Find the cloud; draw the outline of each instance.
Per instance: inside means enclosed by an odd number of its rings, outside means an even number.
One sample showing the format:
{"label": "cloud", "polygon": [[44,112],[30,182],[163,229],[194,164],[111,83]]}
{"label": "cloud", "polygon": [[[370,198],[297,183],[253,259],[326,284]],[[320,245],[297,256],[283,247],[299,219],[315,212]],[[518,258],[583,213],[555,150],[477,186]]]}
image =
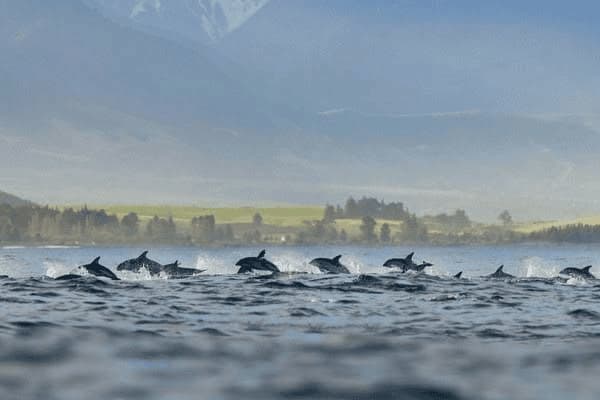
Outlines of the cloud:
{"label": "cloud", "polygon": [[161,0],[138,0],[133,7],[130,14],[130,18],[135,18],[142,14],[148,12],[147,8],[148,6],[153,8],[155,12],[159,12],[161,7]]}

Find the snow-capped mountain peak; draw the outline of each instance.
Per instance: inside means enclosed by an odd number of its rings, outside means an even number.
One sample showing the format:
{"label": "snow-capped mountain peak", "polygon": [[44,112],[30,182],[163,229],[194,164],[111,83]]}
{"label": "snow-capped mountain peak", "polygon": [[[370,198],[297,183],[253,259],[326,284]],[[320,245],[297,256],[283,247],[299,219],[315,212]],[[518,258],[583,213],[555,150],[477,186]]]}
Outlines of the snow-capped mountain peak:
{"label": "snow-capped mountain peak", "polygon": [[216,40],[234,31],[240,27],[263,7],[267,4],[269,0],[197,0],[199,6],[202,11],[202,25],[207,34],[214,40]]}
{"label": "snow-capped mountain peak", "polygon": [[271,0],[82,0],[98,9],[109,17],[124,21],[147,28],[153,28],[163,32],[172,32],[195,40],[215,42],[239,28],[266,5]]}

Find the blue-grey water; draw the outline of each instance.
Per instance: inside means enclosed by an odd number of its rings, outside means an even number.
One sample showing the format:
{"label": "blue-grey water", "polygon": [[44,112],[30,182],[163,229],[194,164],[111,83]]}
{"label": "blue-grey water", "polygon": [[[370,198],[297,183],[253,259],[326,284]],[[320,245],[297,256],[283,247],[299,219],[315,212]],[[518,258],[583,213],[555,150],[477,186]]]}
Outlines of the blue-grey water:
{"label": "blue-grey water", "polygon": [[[600,393],[600,281],[552,280],[563,267],[600,265],[600,249],[593,246],[522,246],[489,247],[375,248],[347,247],[280,247],[268,249],[267,257],[289,273],[276,276],[234,275],[236,260],[259,252],[260,248],[151,248],[150,257],[164,263],[180,260],[184,266],[208,270],[200,276],[182,280],[152,279],[143,274],[119,274],[123,281],[85,280],[57,281],[51,279],[102,255],[102,263],[115,271],[115,265],[144,251],[139,248],[0,248],[0,287],[0,394],[2,399],[295,399],[598,399]],[[398,274],[380,266],[387,258],[402,256],[415,249],[415,261],[427,260],[436,265],[425,274]],[[339,255],[354,274],[335,276],[320,274],[307,263],[314,257]],[[519,279],[496,281],[478,278],[493,272],[500,263]],[[449,278],[462,269],[464,280]]]}

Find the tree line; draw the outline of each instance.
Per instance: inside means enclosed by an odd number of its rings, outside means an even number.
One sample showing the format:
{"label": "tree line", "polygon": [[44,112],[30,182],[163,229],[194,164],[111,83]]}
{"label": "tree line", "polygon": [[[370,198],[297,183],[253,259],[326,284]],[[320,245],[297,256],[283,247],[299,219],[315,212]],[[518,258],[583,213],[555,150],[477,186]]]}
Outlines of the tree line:
{"label": "tree line", "polygon": [[44,243],[49,242],[58,243],[133,243],[137,242],[175,244],[200,242],[229,241],[235,238],[231,226],[217,226],[213,215],[194,217],[190,222],[189,230],[181,231],[172,217],[163,218],[156,216],[145,221],[141,220],[137,214],[132,212],[119,218],[116,214],[109,214],[104,210],[96,210],[85,207],[76,210],[72,208],[61,209],[31,205],[14,207],[4,204],[0,206],[0,242],[9,243]]}
{"label": "tree line", "polygon": [[[457,210],[453,213],[419,217],[407,210],[401,202],[387,204],[382,200],[365,197],[359,200],[349,198],[344,207],[329,205],[325,207],[323,216],[320,220],[306,221],[300,226],[282,227],[265,224],[261,214],[257,212],[247,224],[218,224],[214,215],[202,215],[194,217],[189,221],[175,220],[171,217],[141,218],[133,212],[120,216],[86,207],[61,209],[34,205],[16,206],[0,204],[0,243],[8,244],[35,243],[68,244],[126,244],[145,243],[168,244],[242,244],[255,243],[318,244],[329,243],[384,244],[382,245],[412,243],[453,244],[537,242],[600,243],[600,225],[589,225],[579,224],[548,228],[530,233],[515,232],[512,218],[506,210],[499,215],[500,225],[474,224],[464,210]],[[375,215],[362,215],[369,212]]]}

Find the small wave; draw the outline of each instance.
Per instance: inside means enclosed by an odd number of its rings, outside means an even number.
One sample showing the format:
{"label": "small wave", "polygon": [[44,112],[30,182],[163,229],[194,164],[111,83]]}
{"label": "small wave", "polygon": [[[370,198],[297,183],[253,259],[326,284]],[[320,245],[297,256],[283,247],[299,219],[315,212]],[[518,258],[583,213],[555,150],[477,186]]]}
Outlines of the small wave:
{"label": "small wave", "polygon": [[570,316],[577,319],[583,319],[600,320],[600,314],[594,311],[589,310],[585,309],[577,309],[566,313]]}
{"label": "small wave", "polygon": [[76,249],[80,248],[80,246],[72,245],[47,245],[43,246],[39,246],[36,248],[45,249]]}
{"label": "small wave", "polygon": [[295,308],[291,310],[290,311],[290,316],[293,317],[305,317],[320,316],[324,316],[325,314],[311,308],[305,307],[298,307],[300,308]]}
{"label": "small wave", "polygon": [[587,280],[583,278],[575,277],[568,277],[565,282],[566,285],[579,286],[586,286],[590,285],[590,282]]}

